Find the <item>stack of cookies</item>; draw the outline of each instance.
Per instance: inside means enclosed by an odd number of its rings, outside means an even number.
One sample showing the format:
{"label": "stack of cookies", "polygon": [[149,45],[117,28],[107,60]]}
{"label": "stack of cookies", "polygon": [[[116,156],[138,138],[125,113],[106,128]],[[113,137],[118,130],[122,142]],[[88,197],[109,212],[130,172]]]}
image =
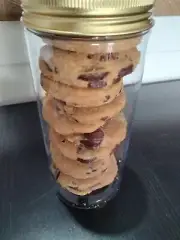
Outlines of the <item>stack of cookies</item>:
{"label": "stack of cookies", "polygon": [[133,47],[130,40],[127,42],[118,42],[112,46],[104,42],[97,47],[93,47],[93,44],[85,42],[73,42],[67,41],[55,40],[50,42],[46,41],[46,45],[42,47],[39,62],[41,73],[41,84],[46,93],[43,103],[43,116],[49,127],[50,150],[52,158],[52,168],[58,183],[64,188],[77,195],[85,195],[109,185],[114,181],[117,176],[118,170],[117,162],[114,155],[114,149],[125,139],[127,131],[127,123],[122,112],[126,103],[126,99],[123,84],[123,78],[134,71],[139,61],[140,56],[133,39]]}

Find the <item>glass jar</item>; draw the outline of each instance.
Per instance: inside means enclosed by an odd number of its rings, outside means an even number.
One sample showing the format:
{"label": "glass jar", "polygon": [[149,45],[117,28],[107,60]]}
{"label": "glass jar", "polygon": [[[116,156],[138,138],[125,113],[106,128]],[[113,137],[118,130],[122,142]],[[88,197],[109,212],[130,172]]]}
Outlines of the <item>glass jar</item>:
{"label": "glass jar", "polygon": [[[49,29],[41,28],[29,23],[28,14],[25,10],[24,22],[26,26],[25,32],[29,53],[32,72],[34,80],[34,85],[47,153],[50,161],[50,168],[59,187],[58,197],[67,204],[74,207],[87,209],[101,207],[114,197],[119,189],[122,177],[123,167],[127,154],[129,140],[136,102],[142,79],[144,64],[144,60],[149,33],[152,23],[149,10],[153,7],[143,8],[142,15],[146,17],[146,28],[142,28],[134,30],[132,20],[125,21],[125,17],[121,16],[121,23],[129,27],[127,32],[122,27],[117,34],[112,33],[114,27],[100,31],[101,27],[97,26],[97,32],[88,24],[88,30],[81,26],[77,31],[78,24],[71,25],[71,32],[68,23],[66,31],[63,24],[57,25],[58,17],[47,11],[45,12],[54,18],[56,29]],[[61,19],[68,21],[60,10]],[[83,20],[92,25],[88,17]],[[125,14],[120,7],[120,15]],[[59,4],[53,11],[60,9]],[[121,26],[117,21],[117,27]],[[27,2],[23,8],[28,6]],[[145,15],[144,8],[147,11]]]}

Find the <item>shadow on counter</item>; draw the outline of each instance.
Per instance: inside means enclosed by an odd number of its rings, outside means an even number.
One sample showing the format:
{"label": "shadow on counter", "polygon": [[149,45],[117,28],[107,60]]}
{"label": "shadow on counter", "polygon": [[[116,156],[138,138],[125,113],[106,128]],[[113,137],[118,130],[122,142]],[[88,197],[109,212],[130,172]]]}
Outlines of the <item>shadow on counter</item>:
{"label": "shadow on counter", "polygon": [[77,222],[84,228],[93,232],[100,234],[119,234],[130,230],[138,226],[142,222],[144,217],[146,214],[148,205],[147,204],[147,194],[143,184],[136,173],[129,168],[125,166],[123,176],[123,180],[121,184],[121,189],[117,196],[102,209],[88,210],[80,210],[67,207],[69,211]]}

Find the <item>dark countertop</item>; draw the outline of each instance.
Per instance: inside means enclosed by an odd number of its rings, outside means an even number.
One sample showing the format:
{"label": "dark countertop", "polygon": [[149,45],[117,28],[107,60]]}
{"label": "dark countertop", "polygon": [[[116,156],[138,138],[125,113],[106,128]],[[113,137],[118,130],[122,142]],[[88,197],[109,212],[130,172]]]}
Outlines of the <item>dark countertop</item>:
{"label": "dark countertop", "polygon": [[48,161],[45,153],[37,110],[35,103],[17,105],[0,108],[0,131],[1,135],[0,142],[0,240],[7,240],[75,240],[112,240],[116,239],[137,240],[180,240],[180,138],[180,82],[175,81],[166,83],[147,85],[142,88],[136,114],[129,154],[124,172],[121,190],[117,197],[104,208],[99,210],[82,211],[66,208],[56,197],[56,188],[48,168]]}

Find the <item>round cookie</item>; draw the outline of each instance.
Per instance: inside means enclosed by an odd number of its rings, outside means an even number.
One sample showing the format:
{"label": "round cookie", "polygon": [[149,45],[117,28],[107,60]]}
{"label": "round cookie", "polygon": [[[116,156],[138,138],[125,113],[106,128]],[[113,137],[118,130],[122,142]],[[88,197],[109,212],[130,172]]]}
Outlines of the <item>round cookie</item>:
{"label": "round cookie", "polygon": [[[107,85],[112,85],[116,81],[120,80],[123,77],[131,73],[138,63],[139,63],[140,55],[139,51],[135,48],[133,48],[127,51],[123,51],[114,53],[110,52],[111,53],[84,54],[75,52],[65,51],[60,49],[54,48],[47,46],[43,46],[41,49],[40,58],[39,62],[40,68],[43,74],[48,76],[54,80],[59,81],[62,83],[78,87],[88,87],[97,88],[104,87]],[[98,81],[100,82],[98,85]]]}
{"label": "round cookie", "polygon": [[[126,99],[124,90],[122,88],[122,90],[118,96],[111,102],[107,104],[98,107],[84,108],[79,108],[67,105],[64,102],[57,100],[54,99],[54,111],[65,114],[68,118],[83,124],[91,124],[94,122],[98,123],[99,125],[103,125],[106,120],[110,119],[117,114],[125,107]],[[53,97],[49,96],[47,97],[51,98]]]}
{"label": "round cookie", "polygon": [[59,68],[55,68],[56,70],[51,70],[48,64],[48,63],[41,59],[40,58],[39,63],[39,64],[41,72],[43,75],[51,80],[72,86],[82,88],[92,88],[96,89],[101,88],[105,88],[112,85],[113,84],[118,82],[125,76],[132,73],[134,69],[133,65],[130,61],[126,64],[128,61],[121,63],[125,65],[126,66],[122,66],[120,71],[120,66],[116,69],[112,67],[111,71],[108,72],[106,69],[103,69],[95,65],[94,67],[89,67],[86,72],[80,72],[76,74],[74,71],[64,72],[60,70],[57,70]]}
{"label": "round cookie", "polygon": [[71,105],[77,107],[95,107],[103,105],[109,103],[115,99],[119,94],[121,91],[123,86],[123,82],[121,81],[117,83],[112,85],[111,87],[103,89],[76,88],[57,82],[49,80],[48,78],[42,75],[41,76],[41,84],[44,90],[47,92],[55,98],[64,102],[68,105]]}
{"label": "round cookie", "polygon": [[98,189],[100,189],[111,184],[113,182],[117,175],[118,169],[116,160],[113,154],[111,157],[111,163],[108,168],[103,171],[97,176],[93,178],[85,179],[77,179],[62,173],[60,173],[58,178],[57,181],[62,187],[75,194],[80,195],[86,195]]}
{"label": "round cookie", "polygon": [[86,163],[80,159],[81,160],[75,161],[70,159],[66,157],[61,153],[59,149],[52,144],[51,143],[50,148],[52,159],[53,162],[60,171],[61,172],[74,178],[83,179],[85,179],[95,177],[98,175],[107,168],[111,161],[109,156],[102,160],[100,159],[97,160],[99,161],[86,161]]}
{"label": "round cookie", "polygon": [[106,158],[111,154],[115,146],[111,146],[99,148],[95,150],[90,150],[80,146],[79,149],[74,143],[67,141],[64,137],[64,136],[57,134],[54,130],[53,132],[52,128],[49,134],[49,138],[53,145],[57,147],[61,151],[63,155],[73,160],[83,159],[84,161],[95,160]]}
{"label": "round cookie", "polygon": [[63,114],[62,114],[55,111],[54,112],[53,99],[51,98],[52,99],[45,97],[43,103],[43,108],[42,112],[44,120],[57,132],[60,134],[65,135],[69,135],[79,133],[89,133],[94,131],[98,128],[100,127],[99,123],[87,124],[81,124],[75,121],[73,121],[69,119]]}
{"label": "round cookie", "polygon": [[91,133],[85,134],[68,136],[64,136],[60,135],[51,129],[49,136],[53,144],[57,146],[64,155],[69,158],[75,160],[79,158],[87,160],[97,158],[97,159],[105,157],[109,155],[117,145],[125,139],[126,135],[127,123],[123,116],[120,116],[108,121],[104,126]]}
{"label": "round cookie", "polygon": [[65,136],[64,138],[68,141],[72,143],[77,147],[75,148],[84,148],[92,150],[96,149],[100,147],[108,147],[112,145],[114,147],[120,143],[125,139],[127,131],[127,122],[122,112],[121,114],[107,121],[102,127],[91,133],[79,134]]}
{"label": "round cookie", "polygon": [[97,53],[116,52],[131,49],[129,48],[135,47],[140,44],[141,40],[141,37],[139,36],[135,37],[120,40],[104,41],[85,41],[71,40],[47,39],[43,39],[44,42],[49,45],[60,49],[77,52],[86,53],[93,53],[91,54]]}
{"label": "round cookie", "polygon": [[135,47],[127,51],[123,51],[115,53],[88,54],[85,54],[67,51],[61,50],[56,48],[52,48],[48,46],[43,46],[41,49],[41,56],[39,61],[40,69],[43,75],[47,77],[52,80],[71,86],[83,88],[104,88],[110,86],[115,83],[119,81],[127,75],[132,73],[138,63],[139,63],[140,55],[139,51]]}

